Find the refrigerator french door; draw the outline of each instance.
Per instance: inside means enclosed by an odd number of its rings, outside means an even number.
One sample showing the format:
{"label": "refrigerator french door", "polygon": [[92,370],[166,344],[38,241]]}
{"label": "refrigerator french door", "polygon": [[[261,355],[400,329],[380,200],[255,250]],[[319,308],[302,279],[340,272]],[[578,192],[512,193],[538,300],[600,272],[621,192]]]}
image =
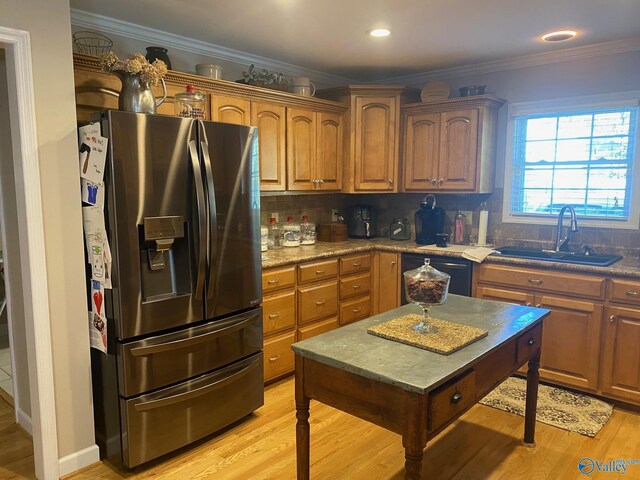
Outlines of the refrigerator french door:
{"label": "refrigerator french door", "polygon": [[109,111],[102,114],[102,134],[110,139],[105,177],[106,225],[113,259],[112,288],[105,293],[109,343],[108,355],[92,350],[96,434],[103,458],[130,468],[181,447],[226,426],[247,415],[263,404],[262,334],[259,228],[259,190],[257,132],[254,128],[175,117]]}

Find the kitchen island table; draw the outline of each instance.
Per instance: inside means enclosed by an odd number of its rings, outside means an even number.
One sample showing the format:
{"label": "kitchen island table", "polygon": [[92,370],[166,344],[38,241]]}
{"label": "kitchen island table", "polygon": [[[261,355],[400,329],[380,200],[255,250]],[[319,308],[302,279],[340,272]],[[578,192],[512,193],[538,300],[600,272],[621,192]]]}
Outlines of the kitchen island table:
{"label": "kitchen island table", "polygon": [[447,356],[439,354],[368,334],[367,328],[412,313],[418,313],[418,306],[407,305],[294,344],[295,362],[295,376],[297,467],[297,480],[308,480],[310,473],[310,447],[309,402],[313,399],[383,427],[401,435],[405,452],[405,479],[410,480],[422,479],[423,452],[426,443],[526,362],[528,366],[524,444],[534,446],[538,377],[543,318],[550,312],[543,309],[451,295],[448,302],[431,312],[437,318],[488,330],[487,336]]}

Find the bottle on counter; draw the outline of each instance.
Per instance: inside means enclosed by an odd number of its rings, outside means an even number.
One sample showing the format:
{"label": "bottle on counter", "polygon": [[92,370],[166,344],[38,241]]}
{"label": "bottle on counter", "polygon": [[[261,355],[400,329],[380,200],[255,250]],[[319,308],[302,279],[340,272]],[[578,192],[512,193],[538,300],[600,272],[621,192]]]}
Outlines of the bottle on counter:
{"label": "bottle on counter", "polygon": [[268,227],[268,248],[277,249],[282,248],[283,244],[283,232],[281,226],[277,223],[275,217],[270,217],[270,223]]}
{"label": "bottle on counter", "polygon": [[454,244],[460,244],[464,243],[464,235],[465,231],[466,217],[463,213],[459,211],[455,218],[454,225]]}
{"label": "bottle on counter", "polygon": [[261,252],[264,252],[268,250],[268,236],[269,230],[267,226],[261,225],[260,229],[261,235]]}
{"label": "bottle on counter", "polygon": [[299,247],[301,240],[301,231],[300,224],[293,221],[293,216],[288,216],[286,225],[284,223],[283,230],[284,239],[283,246],[286,247]]}
{"label": "bottle on counter", "polygon": [[308,215],[302,215],[302,221],[300,225],[301,231],[301,245],[311,245],[316,243],[316,228],[315,224],[308,221]]}

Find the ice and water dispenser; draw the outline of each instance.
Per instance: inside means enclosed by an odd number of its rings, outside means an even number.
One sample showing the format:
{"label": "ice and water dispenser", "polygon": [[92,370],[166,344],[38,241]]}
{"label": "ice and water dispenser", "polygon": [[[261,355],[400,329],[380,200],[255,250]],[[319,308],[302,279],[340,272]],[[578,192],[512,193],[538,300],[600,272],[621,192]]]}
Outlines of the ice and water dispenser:
{"label": "ice and water dispenser", "polygon": [[185,224],[183,216],[164,216],[160,217],[145,217],[140,231],[140,261],[143,301],[149,301],[160,300],[164,298],[190,294],[189,245],[188,238],[185,234]]}

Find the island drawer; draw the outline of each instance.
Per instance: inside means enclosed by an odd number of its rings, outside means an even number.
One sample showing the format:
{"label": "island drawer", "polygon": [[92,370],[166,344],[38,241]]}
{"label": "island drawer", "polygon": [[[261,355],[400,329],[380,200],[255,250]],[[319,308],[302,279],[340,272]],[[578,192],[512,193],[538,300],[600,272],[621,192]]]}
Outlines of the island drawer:
{"label": "island drawer", "polygon": [[264,294],[284,288],[295,286],[295,266],[289,266],[289,267],[265,270],[262,274],[262,290]]}
{"label": "island drawer", "polygon": [[298,275],[298,280],[300,284],[312,282],[324,279],[336,277],[338,272],[338,259],[330,259],[332,260],[327,260],[303,264],[299,266]]}
{"label": "island drawer", "polygon": [[477,282],[504,285],[512,287],[521,287],[536,291],[546,291],[603,300],[606,279],[601,277],[531,268],[519,268],[512,265],[504,265],[487,264],[481,265]]}
{"label": "island drawer", "polygon": [[285,374],[290,373],[294,370],[294,354],[290,347],[295,341],[295,332],[290,332],[264,341],[264,380],[267,381]]}
{"label": "island drawer", "polygon": [[363,274],[344,277],[339,278],[339,286],[340,298],[341,300],[355,296],[369,293],[370,287],[371,277],[369,273]]}
{"label": "island drawer", "polygon": [[338,318],[336,317],[330,319],[321,321],[307,326],[301,327],[299,330],[299,334],[298,339],[299,341],[307,339],[326,332],[330,331],[339,327]]}
{"label": "island drawer", "polygon": [[613,301],[627,303],[635,305],[640,305],[640,282],[637,281],[625,280],[614,278],[611,281],[611,287],[609,293],[609,299]]}
{"label": "island drawer", "polygon": [[295,290],[273,295],[264,298],[262,306],[263,310],[263,325],[264,335],[284,330],[295,327]]}
{"label": "island drawer", "polygon": [[434,390],[429,396],[428,419],[428,431],[432,432],[447,424],[468,408],[475,404],[476,371],[474,369],[462,374]]}
{"label": "island drawer", "polygon": [[536,351],[540,348],[542,340],[542,323],[527,332],[519,336],[517,340],[517,366],[521,365],[535,355]]}
{"label": "island drawer", "polygon": [[493,353],[486,356],[476,364],[475,368],[476,372],[476,396],[478,400],[483,397],[497,386],[512,373],[515,367],[516,357],[516,339],[513,340],[501,347]]}
{"label": "island drawer", "polygon": [[340,303],[340,313],[339,320],[342,325],[367,318],[370,316],[370,307],[371,301],[370,296],[358,297],[358,298]]}
{"label": "island drawer", "polygon": [[369,252],[365,254],[358,254],[342,257],[340,259],[340,274],[343,275],[369,270],[371,263],[371,256]]}
{"label": "island drawer", "polygon": [[338,290],[337,283],[335,280],[330,282],[317,285],[302,287],[298,289],[298,324],[304,324],[309,323],[331,316],[336,316],[338,309]]}

